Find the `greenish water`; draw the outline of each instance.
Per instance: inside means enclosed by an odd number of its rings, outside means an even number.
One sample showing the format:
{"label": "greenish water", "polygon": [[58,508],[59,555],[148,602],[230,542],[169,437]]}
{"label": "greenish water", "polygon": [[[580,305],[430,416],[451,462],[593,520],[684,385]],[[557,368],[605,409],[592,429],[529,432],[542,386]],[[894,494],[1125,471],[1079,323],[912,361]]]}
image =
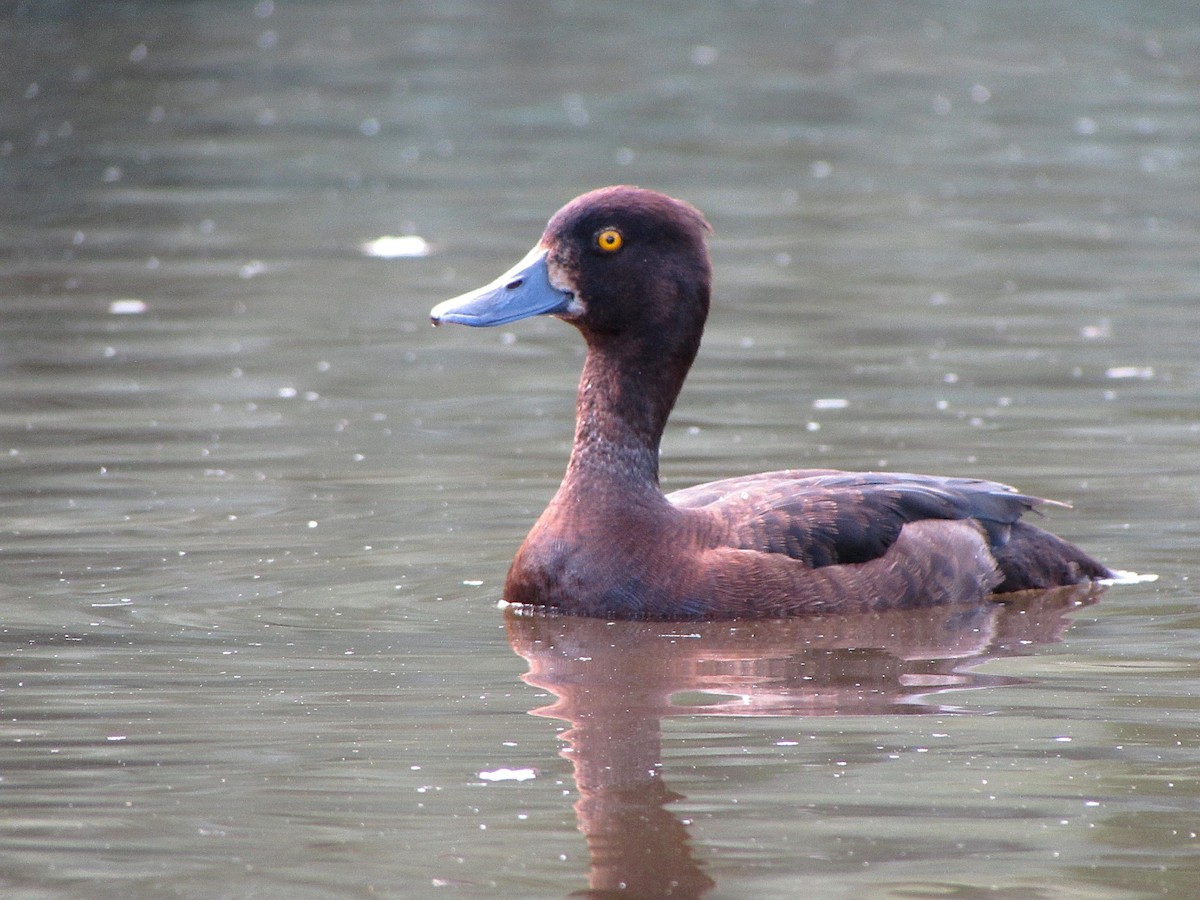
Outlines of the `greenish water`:
{"label": "greenish water", "polygon": [[[0,884],[8,896],[563,896],[588,888],[707,897],[1186,897],[1200,872],[1196,809],[1200,799],[1200,627],[1193,576],[1200,533],[1200,261],[1200,20],[1190,3],[876,3],[82,2],[18,2],[0,24],[0,567]],[[987,476],[1075,504],[1047,524],[1118,568],[1159,574],[1159,581],[965,614],[681,629],[507,619],[495,608],[508,560],[564,468],[581,347],[573,331],[549,320],[486,331],[427,327],[433,303],[495,277],[535,241],[547,216],[579,191],[611,182],[637,182],[691,200],[715,225],[716,299],[708,333],[663,445],[665,487],[784,466],[826,465]],[[419,235],[389,259],[363,246],[385,235]]]}

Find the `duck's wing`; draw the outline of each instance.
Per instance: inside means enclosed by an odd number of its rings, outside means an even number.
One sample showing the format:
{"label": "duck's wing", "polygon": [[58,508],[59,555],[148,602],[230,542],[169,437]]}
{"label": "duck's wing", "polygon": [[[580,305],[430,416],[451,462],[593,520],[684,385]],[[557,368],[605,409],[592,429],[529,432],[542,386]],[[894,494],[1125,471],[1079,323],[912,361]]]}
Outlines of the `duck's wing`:
{"label": "duck's wing", "polygon": [[905,523],[931,519],[977,521],[995,548],[1007,543],[1012,525],[1037,504],[1047,501],[1020,493],[1008,485],[990,481],[892,473],[851,473],[801,470],[767,473],[702,485],[669,496],[677,506],[703,510],[713,518],[733,547],[785,555],[814,567],[865,562],[882,556],[897,539]]}
{"label": "duck's wing", "polygon": [[697,485],[675,491],[667,495],[668,500],[678,508],[701,508],[744,492],[757,494],[788,482],[797,483],[822,476],[845,475],[840,470],[828,469],[792,469],[738,476]]}

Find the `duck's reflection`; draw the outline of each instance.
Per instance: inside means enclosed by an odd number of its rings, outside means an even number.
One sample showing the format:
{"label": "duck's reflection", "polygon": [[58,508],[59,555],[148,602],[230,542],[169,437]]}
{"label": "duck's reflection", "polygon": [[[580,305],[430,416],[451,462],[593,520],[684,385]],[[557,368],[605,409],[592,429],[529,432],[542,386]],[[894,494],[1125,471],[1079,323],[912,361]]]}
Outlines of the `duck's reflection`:
{"label": "duck's reflection", "polygon": [[570,722],[563,755],[572,762],[579,795],[575,810],[591,856],[588,896],[697,897],[714,885],[692,855],[684,825],[665,806],[682,796],[671,792],[661,778],[661,718],[671,715],[712,716],[865,715],[944,712],[953,709],[930,700],[938,691],[1004,684],[1013,680],[972,671],[986,659],[1028,653],[1035,645],[1059,640],[1072,610],[1095,601],[1099,591],[1091,585],[1021,596],[1009,602],[855,616],[713,623],[615,622],[507,610],[506,621],[510,644],[530,665],[524,681],[554,694],[555,702],[531,711]]}

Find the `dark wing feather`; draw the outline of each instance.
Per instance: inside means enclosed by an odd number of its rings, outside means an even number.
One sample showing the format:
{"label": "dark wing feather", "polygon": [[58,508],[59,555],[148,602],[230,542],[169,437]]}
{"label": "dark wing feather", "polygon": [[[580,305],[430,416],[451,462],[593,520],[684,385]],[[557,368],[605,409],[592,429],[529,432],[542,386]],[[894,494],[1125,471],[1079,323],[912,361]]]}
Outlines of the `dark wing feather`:
{"label": "dark wing feather", "polygon": [[984,528],[992,545],[999,548],[1007,542],[1011,527],[1023,514],[1045,500],[1021,494],[1007,485],[988,481],[905,474],[796,471],[770,473],[703,485],[670,496],[677,505],[705,509],[724,526],[734,547],[787,555],[814,567],[863,562],[882,556],[898,537],[905,523],[928,519],[954,520],[973,519]]}

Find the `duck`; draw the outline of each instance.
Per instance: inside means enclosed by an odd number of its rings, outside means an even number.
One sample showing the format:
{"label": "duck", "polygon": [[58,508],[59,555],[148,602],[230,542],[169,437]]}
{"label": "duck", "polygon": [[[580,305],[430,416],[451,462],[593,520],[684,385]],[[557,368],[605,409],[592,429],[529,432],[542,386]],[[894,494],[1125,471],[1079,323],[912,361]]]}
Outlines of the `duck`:
{"label": "duck", "polygon": [[659,483],[659,449],[665,426],[699,349],[710,303],[712,269],[707,244],[712,228],[695,206],[653,190],[619,184],[583,193],[552,215],[539,241],[520,261],[485,286],[437,304],[430,312],[433,325],[501,326],[534,316],[552,316],[577,328],[587,347],[577,394],[574,440],[561,485],[516,552],[504,582],[503,602],[522,608],[588,617],[667,620],[729,619],[863,613],[992,600],[1011,593],[1110,580],[1115,573],[1074,545],[1021,518],[1039,505],[1067,505],[1025,494],[1006,484],[974,478],[826,469],[789,469],[734,477],[664,493]]}

